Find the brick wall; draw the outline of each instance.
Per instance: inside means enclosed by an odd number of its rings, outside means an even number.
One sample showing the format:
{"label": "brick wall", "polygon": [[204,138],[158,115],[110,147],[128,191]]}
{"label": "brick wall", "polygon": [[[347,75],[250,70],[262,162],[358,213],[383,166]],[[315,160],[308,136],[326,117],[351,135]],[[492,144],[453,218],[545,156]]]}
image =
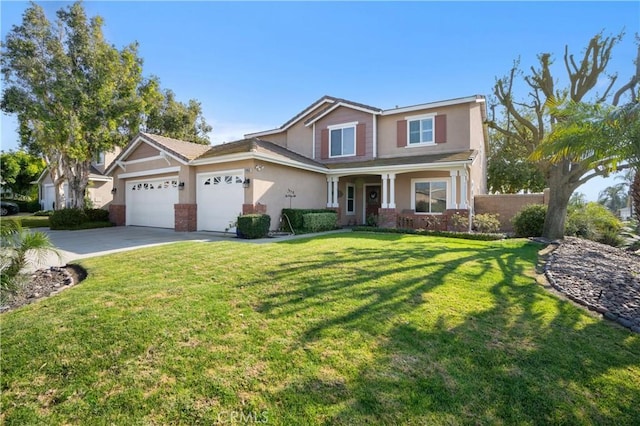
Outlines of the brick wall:
{"label": "brick wall", "polygon": [[498,194],[476,195],[474,198],[474,214],[499,214],[498,218],[501,224],[501,231],[508,232],[513,231],[513,226],[511,220],[515,215],[527,205],[532,204],[548,204],[549,196],[549,190],[545,189],[544,193],[530,194]]}
{"label": "brick wall", "polygon": [[252,214],[266,214],[267,210],[267,206],[266,204],[256,203],[255,205],[253,204],[243,204],[242,209],[242,213],[243,215]]}
{"label": "brick wall", "polygon": [[197,230],[197,204],[174,204],[175,217],[174,226],[175,231],[184,232],[191,232]]}

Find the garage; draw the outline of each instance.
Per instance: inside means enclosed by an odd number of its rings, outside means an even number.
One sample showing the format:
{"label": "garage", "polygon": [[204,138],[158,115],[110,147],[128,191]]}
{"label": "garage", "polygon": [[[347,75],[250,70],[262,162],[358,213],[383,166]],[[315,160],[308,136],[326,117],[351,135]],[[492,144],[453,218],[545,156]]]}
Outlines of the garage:
{"label": "garage", "polygon": [[174,228],[175,219],[174,205],[178,203],[178,177],[175,176],[160,178],[152,178],[148,179],[131,181],[126,184],[126,225],[143,226],[165,228]]}
{"label": "garage", "polygon": [[244,174],[243,170],[232,170],[228,171],[211,173],[202,173],[197,175],[197,190],[196,194],[197,202],[197,218],[198,230],[216,231],[235,230],[235,228],[230,226],[242,211],[242,206],[244,202],[244,189],[243,184],[244,178]]}

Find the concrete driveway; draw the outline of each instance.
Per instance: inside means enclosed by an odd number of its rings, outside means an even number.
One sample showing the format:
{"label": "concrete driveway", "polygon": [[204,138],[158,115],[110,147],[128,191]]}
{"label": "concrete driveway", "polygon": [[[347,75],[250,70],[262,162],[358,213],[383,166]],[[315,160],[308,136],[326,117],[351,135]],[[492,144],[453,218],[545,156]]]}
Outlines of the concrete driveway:
{"label": "concrete driveway", "polygon": [[168,229],[128,226],[71,231],[53,231],[46,228],[35,228],[34,230],[46,233],[55,247],[59,248],[60,258],[53,254],[49,254],[45,258],[38,261],[34,260],[33,269],[45,268],[51,266],[61,266],[76,260],[95,256],[182,241],[201,241],[205,242],[229,240],[236,235],[208,232],[178,232]]}

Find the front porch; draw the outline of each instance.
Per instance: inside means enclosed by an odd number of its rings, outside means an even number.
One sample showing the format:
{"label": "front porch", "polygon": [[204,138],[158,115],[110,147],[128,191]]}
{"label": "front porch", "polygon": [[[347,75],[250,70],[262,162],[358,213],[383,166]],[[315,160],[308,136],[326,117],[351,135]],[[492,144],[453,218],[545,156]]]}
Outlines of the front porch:
{"label": "front porch", "polygon": [[466,168],[459,167],[448,169],[410,169],[391,172],[383,171],[375,173],[327,176],[327,207],[338,210],[339,222],[342,226],[365,225],[375,225],[387,228],[448,230],[461,230],[460,219],[452,220],[456,214],[466,218],[469,213],[471,186]]}

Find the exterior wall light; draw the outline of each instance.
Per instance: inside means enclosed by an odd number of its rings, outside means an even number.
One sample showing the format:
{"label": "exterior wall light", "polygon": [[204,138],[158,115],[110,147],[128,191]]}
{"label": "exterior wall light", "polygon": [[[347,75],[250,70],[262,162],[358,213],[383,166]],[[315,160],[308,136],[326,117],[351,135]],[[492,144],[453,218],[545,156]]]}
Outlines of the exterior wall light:
{"label": "exterior wall light", "polygon": [[183,190],[185,186],[185,183],[184,182],[180,182],[178,185],[179,190]]}
{"label": "exterior wall light", "polygon": [[111,191],[112,194],[116,194],[117,190],[116,186],[115,188],[114,186]]}
{"label": "exterior wall light", "polygon": [[245,178],[243,182],[243,187],[245,188],[249,188],[250,184],[250,180],[249,178]]}

